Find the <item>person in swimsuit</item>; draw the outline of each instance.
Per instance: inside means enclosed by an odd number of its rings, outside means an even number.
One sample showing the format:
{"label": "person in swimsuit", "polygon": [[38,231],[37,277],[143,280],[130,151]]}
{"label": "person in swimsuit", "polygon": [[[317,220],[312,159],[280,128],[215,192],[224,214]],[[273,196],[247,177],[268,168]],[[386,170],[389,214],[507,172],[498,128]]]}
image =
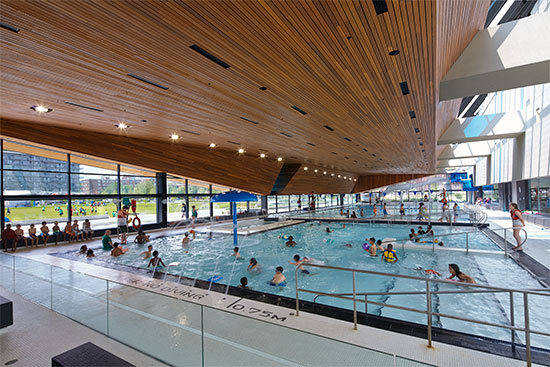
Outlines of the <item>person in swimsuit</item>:
{"label": "person in swimsuit", "polygon": [[454,203],[453,208],[453,222],[456,222],[458,215],[458,204],[456,203]]}
{"label": "person in swimsuit", "polygon": [[383,203],[383,214],[384,216],[382,217],[387,218],[388,214],[386,203]]}
{"label": "person in swimsuit", "polygon": [[239,288],[245,289],[249,289],[248,285],[248,281],[247,277],[243,277],[240,279],[240,283]]}
{"label": "person in swimsuit", "polygon": [[373,218],[375,218],[377,214],[377,207],[375,203],[373,206]]}
{"label": "person in swimsuit", "polygon": [[78,220],[74,220],[72,227],[73,232],[75,237],[75,240],[78,240],[80,236],[81,241],[82,239],[83,241],[83,234],[79,227]]}
{"label": "person in swimsuit", "polygon": [[117,212],[117,223],[119,231],[119,233],[127,233],[128,231],[128,221],[129,207],[125,205]]}
{"label": "person in swimsuit", "polygon": [[52,228],[53,234],[55,237],[55,245],[58,245],[58,242],[61,237],[63,234],[61,230],[60,229],[58,221],[56,221],[55,220],[54,225]]}
{"label": "person in swimsuit", "polygon": [[351,218],[356,219],[357,219],[357,216],[355,211],[352,211]]}
{"label": "person in swimsuit", "polygon": [[461,272],[458,265],[456,264],[449,264],[448,267],[450,273],[451,273],[450,277],[446,278],[449,280],[453,280],[456,276],[457,281],[475,284],[476,283],[473,278]]}
{"label": "person in swimsuit", "polygon": [[87,254],[86,252],[86,257],[89,258],[95,257],[95,255],[93,249],[88,249]]}
{"label": "person in swimsuit", "polygon": [[102,244],[103,250],[112,250],[113,246],[113,244],[110,236],[111,232],[111,230],[106,230],[104,235],[102,238]]}
{"label": "person in swimsuit", "polygon": [[139,255],[144,255],[144,257],[142,258],[146,259],[150,258],[152,253],[153,247],[152,245],[149,245],[146,251],[143,252]]}
{"label": "person in swimsuit", "polygon": [[525,221],[520,210],[519,209],[517,203],[511,203],[509,206],[512,221],[514,229],[513,230],[513,236],[516,240],[517,246],[513,247],[512,250],[517,251],[523,251],[521,238],[520,233],[521,228],[525,226]]}
{"label": "person in swimsuit", "polygon": [[190,234],[186,233],[185,232],[184,237],[182,240],[182,246],[185,248],[187,248],[189,243],[190,243],[191,239],[190,241],[189,235]]}
{"label": "person in swimsuit", "polygon": [[393,249],[393,245],[392,244],[388,244],[387,248],[383,251],[383,254],[381,260],[386,262],[389,263],[394,263],[398,261],[399,260],[396,253]]}
{"label": "person in swimsuit", "polygon": [[282,274],[284,269],[280,266],[279,265],[276,269],[276,272],[274,276],[270,282],[271,285],[281,285],[281,284],[286,282],[286,277]]}
{"label": "person in swimsuit", "polygon": [[31,224],[29,229],[28,232],[31,243],[31,249],[34,245],[38,246],[38,238],[36,235],[36,229],[34,224]]}
{"label": "person in swimsuit", "polygon": [[124,254],[128,251],[128,248],[124,248],[121,246],[120,246],[118,242],[116,242],[113,244],[113,248],[111,251],[111,256],[116,257],[120,256]]}
{"label": "person in swimsuit", "polygon": [[247,269],[249,271],[254,271],[259,272],[261,269],[259,264],[255,258],[251,258]]}
{"label": "person in swimsuit", "polygon": [[326,227],[326,233],[331,233],[332,232],[329,227]]}
{"label": "person in swimsuit", "polygon": [[20,224],[17,224],[16,226],[15,233],[17,238],[16,239],[16,244],[18,244],[22,239],[24,243],[26,248],[28,247],[28,243],[26,238],[24,235],[24,230],[22,229]]}
{"label": "person in swimsuit", "polygon": [[44,246],[46,246],[47,243],[49,239],[49,227],[48,227],[46,222],[42,222],[42,227],[39,229],[41,230],[40,237],[42,237]]}
{"label": "person in swimsuit", "polygon": [[140,229],[138,232],[138,234],[134,240],[134,242],[138,243],[139,244],[144,244],[149,241],[149,237],[144,231]]}
{"label": "person in swimsuit", "polygon": [[362,207],[360,211],[360,216],[363,217],[364,217],[364,210]]}
{"label": "person in swimsuit", "polygon": [[293,239],[293,236],[289,236],[288,239],[288,241],[284,244],[288,247],[292,247],[296,245],[296,243]]}
{"label": "person in swimsuit", "polygon": [[158,251],[155,250],[152,255],[154,255],[153,256],[148,264],[147,268],[148,268],[153,265],[153,269],[159,270],[160,269],[163,267],[166,267],[161,258],[157,256],[159,255]]}
{"label": "person in swimsuit", "polygon": [[239,251],[239,247],[234,247],[234,251],[232,255],[230,256],[234,256],[236,260],[239,259],[241,259],[241,256]]}
{"label": "person in swimsuit", "polygon": [[370,237],[372,238],[368,239],[369,243],[369,247],[368,249],[370,256],[375,257],[377,256],[376,240],[374,237]]}
{"label": "person in swimsuit", "polygon": [[85,219],[84,223],[83,224],[83,239],[90,240],[91,240],[93,235],[93,231],[91,227],[91,223],[89,219]]}
{"label": "person in swimsuit", "polygon": [[403,216],[405,215],[405,210],[404,205],[405,204],[401,203],[399,211],[400,211],[400,215]]}
{"label": "person in swimsuit", "polygon": [[300,271],[305,274],[310,274],[309,270],[305,269],[302,265],[303,263],[308,262],[309,262],[309,258],[305,257],[301,259],[299,255],[294,255],[293,260],[294,258],[294,262],[290,261],[289,260],[289,264],[294,265],[299,268]]}
{"label": "person in swimsuit", "polygon": [[86,254],[88,250],[87,246],[85,245],[83,245],[80,247],[79,254]]}
{"label": "person in swimsuit", "polygon": [[196,220],[197,220],[198,216],[198,212],[195,206],[193,204],[192,209],[192,228],[194,228]]}

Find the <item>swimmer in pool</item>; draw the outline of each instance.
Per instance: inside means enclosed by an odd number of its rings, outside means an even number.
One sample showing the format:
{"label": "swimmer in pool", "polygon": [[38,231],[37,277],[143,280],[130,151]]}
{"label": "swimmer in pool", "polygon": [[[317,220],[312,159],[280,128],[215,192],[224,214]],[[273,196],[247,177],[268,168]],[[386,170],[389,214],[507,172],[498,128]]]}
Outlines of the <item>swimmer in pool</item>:
{"label": "swimmer in pool", "polygon": [[148,267],[153,266],[153,268],[157,268],[157,269],[161,267],[165,267],[165,265],[160,257],[158,257],[159,254],[157,250],[153,251],[152,256],[153,256],[148,264],[147,268],[150,268]]}
{"label": "swimmer in pool", "polygon": [[308,259],[310,258],[304,257],[301,260],[299,255],[294,255],[293,260],[294,258],[294,262],[290,261],[289,260],[289,264],[294,265],[299,268],[300,271],[305,274],[309,274],[310,272],[302,266],[303,263],[311,261]]}
{"label": "swimmer in pool", "polygon": [[80,248],[79,254],[86,254],[88,249],[86,245],[82,245]]}
{"label": "swimmer in pool", "polygon": [[232,255],[230,256],[234,256],[236,260],[239,259],[241,259],[241,256],[239,251],[239,247],[234,247],[234,251]]}
{"label": "swimmer in pool", "polygon": [[459,266],[456,264],[449,264],[448,268],[450,273],[451,273],[450,277],[446,278],[449,280],[453,280],[456,276],[456,281],[470,283],[474,284],[476,283],[473,278],[472,278],[466,274],[461,272]]}
{"label": "swimmer in pool", "polygon": [[364,217],[364,210],[362,207],[360,211],[360,216],[363,217]]}
{"label": "swimmer in pool", "polygon": [[261,271],[260,265],[259,264],[255,258],[251,258],[247,269],[249,271],[254,271],[258,272]]}
{"label": "swimmer in pool", "polygon": [[154,246],[150,245],[146,248],[148,249],[140,254],[140,255],[144,255],[144,257],[142,258],[146,259],[150,258],[152,253],[153,247]]}
{"label": "swimmer in pool", "polygon": [[357,216],[354,210],[351,215],[351,218],[356,219],[357,219]]}
{"label": "swimmer in pool", "polygon": [[329,227],[326,227],[326,233],[331,233],[332,232]]}
{"label": "swimmer in pool", "polygon": [[398,261],[399,260],[396,253],[393,249],[393,245],[392,244],[388,244],[386,249],[383,251],[382,260],[388,263],[394,263]]}
{"label": "swimmer in pool", "polygon": [[289,236],[288,239],[288,241],[284,244],[288,247],[292,247],[296,245],[296,243],[293,239],[293,236]]}
{"label": "swimmer in pool", "polygon": [[111,251],[111,256],[116,257],[120,256],[126,253],[129,250],[126,248],[121,247],[118,242],[116,242],[113,244],[113,248]]}
{"label": "swimmer in pool", "polygon": [[248,286],[248,281],[247,277],[243,277],[240,279],[240,283],[239,288],[246,289],[251,289]]}
{"label": "swimmer in pool", "polygon": [[342,229],[345,229],[346,228],[346,224],[345,223],[342,225]]}
{"label": "swimmer in pool", "polygon": [[187,245],[189,244],[191,240],[190,241],[189,234],[186,232],[184,235],[184,237],[182,241],[182,246],[184,247],[188,247]]}
{"label": "swimmer in pool", "polygon": [[95,255],[93,249],[88,249],[86,255],[87,258],[91,258],[96,256]]}
{"label": "swimmer in pool", "polygon": [[369,243],[369,248],[368,250],[370,254],[370,256],[374,257],[378,255],[377,254],[376,241],[374,237],[370,237],[372,238],[368,239]]}
{"label": "swimmer in pool", "polygon": [[286,277],[282,274],[284,269],[280,266],[279,265],[276,269],[276,272],[274,276],[270,282],[271,285],[280,285],[280,284],[285,282],[286,281]]}
{"label": "swimmer in pool", "polygon": [[382,245],[382,240],[377,240],[376,243],[377,248],[382,251],[384,251],[384,249]]}

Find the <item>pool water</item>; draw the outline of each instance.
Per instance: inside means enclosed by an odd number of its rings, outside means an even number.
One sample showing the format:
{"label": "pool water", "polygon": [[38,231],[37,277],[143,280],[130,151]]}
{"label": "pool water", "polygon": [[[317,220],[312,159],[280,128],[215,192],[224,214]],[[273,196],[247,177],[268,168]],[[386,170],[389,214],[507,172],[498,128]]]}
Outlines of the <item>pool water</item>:
{"label": "pool water", "polygon": [[[254,290],[295,298],[295,279],[294,266],[288,263],[295,254],[308,257],[319,263],[335,266],[424,277],[424,273],[415,269],[419,267],[438,270],[445,278],[449,275],[446,264],[457,263],[464,272],[474,278],[480,284],[505,287],[540,288],[539,282],[511,259],[506,259],[500,254],[477,254],[437,249],[432,253],[432,244],[425,244],[426,250],[402,249],[399,245],[395,246],[399,260],[396,264],[386,264],[378,257],[371,257],[362,248],[365,238],[372,237],[379,239],[390,237],[401,239],[408,236],[410,225],[348,224],[344,229],[341,223],[320,224],[316,222],[301,224],[239,238],[239,244],[242,261],[232,257],[233,245],[232,236],[216,236],[210,241],[207,234],[199,234],[187,250],[181,246],[182,235],[169,236],[156,239],[149,243],[158,251],[164,263],[178,262],[182,265],[169,268],[170,273],[206,280],[214,276],[222,277],[219,283],[238,286],[241,277],[247,277],[249,285]],[[498,323],[508,324],[510,319],[508,294],[483,294],[433,295],[433,311]],[[347,272],[311,267],[309,275],[299,273],[299,288],[334,293],[352,292],[352,274]],[[380,292],[425,291],[425,281],[360,274],[356,274],[356,292]],[[433,325],[456,330],[510,341],[510,331],[446,318],[435,318]],[[148,262],[140,254],[146,246],[131,243],[129,252],[117,258],[110,257],[107,251],[97,250],[95,259],[83,261],[118,263],[145,269]],[[382,296],[370,296],[369,300],[395,305],[425,309],[426,295],[386,295]],[[530,296],[530,310],[531,324],[543,331],[550,327],[550,315],[543,311],[546,307],[544,296]],[[368,305],[368,313],[426,324],[425,315],[381,306]],[[469,234],[469,249],[498,250],[496,246],[483,233]],[[287,280],[287,287],[267,285],[275,273],[276,266],[282,266]],[[353,308],[352,302],[328,297],[318,297],[317,302],[345,308]],[[445,247],[465,248],[465,235],[444,237]],[[517,295],[515,317],[517,326],[523,321],[522,295]],[[436,236],[443,233],[472,231],[472,228],[435,227]],[[248,259],[255,257],[262,268],[259,272],[247,271]],[[461,289],[462,287],[444,284],[435,284],[431,291]],[[533,345],[548,347],[548,338],[532,336]],[[292,235],[298,245],[288,249],[282,236]],[[313,294],[301,293],[301,299],[313,300]],[[364,311],[364,304],[358,304],[358,310]],[[326,226],[331,227],[332,233],[326,233]],[[518,335],[517,340],[523,340],[523,335]]]}

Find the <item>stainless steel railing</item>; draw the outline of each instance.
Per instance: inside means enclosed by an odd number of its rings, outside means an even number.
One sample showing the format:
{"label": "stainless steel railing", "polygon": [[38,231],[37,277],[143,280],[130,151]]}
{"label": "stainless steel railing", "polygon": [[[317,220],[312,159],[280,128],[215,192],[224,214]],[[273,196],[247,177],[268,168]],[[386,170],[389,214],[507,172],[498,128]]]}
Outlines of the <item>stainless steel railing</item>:
{"label": "stainless steel railing", "polygon": [[[466,253],[469,253],[469,234],[478,233],[480,232],[477,228],[476,230],[470,231],[454,232],[450,233],[438,234],[437,237],[444,237],[460,235],[466,235],[466,247],[465,249]],[[417,239],[432,239],[432,251],[435,251],[435,243],[433,240],[435,236],[430,235],[432,234],[426,234],[428,235],[419,236],[412,238],[414,239],[408,238],[406,238],[389,241],[391,242],[398,243],[396,242],[402,243],[402,250],[404,247],[404,243],[409,241],[413,241]]]}
{"label": "stainless steel railing", "polygon": [[[357,302],[398,309],[418,313],[425,314],[427,319],[427,333],[428,347],[432,348],[432,317],[437,316],[510,330],[512,334],[512,343],[515,343],[514,332],[525,332],[526,360],[527,366],[531,367],[531,348],[530,335],[535,334],[550,337],[550,333],[531,329],[529,321],[529,312],[528,295],[534,295],[550,297],[550,289],[536,290],[507,288],[468,283],[460,283],[447,280],[425,278],[405,275],[331,266],[307,263],[302,263],[301,266],[305,266],[349,272],[352,272],[352,286],[353,292],[349,294],[330,293],[303,289],[299,288],[298,265],[295,270],[296,308],[295,316],[299,317],[299,298],[300,292],[353,301],[353,316],[354,330],[357,330]],[[441,283],[461,287],[475,288],[476,292],[468,290],[455,292],[458,293],[499,293],[506,292],[510,294],[510,325],[506,325],[436,312],[432,311],[432,294],[442,294],[448,291],[432,291],[430,285],[433,283]],[[356,273],[416,280],[425,282],[425,292],[410,294],[426,294],[426,309],[418,309],[410,307],[394,305],[368,300],[368,295],[373,295],[377,293],[357,293],[356,286]],[[524,318],[524,327],[515,327],[514,294],[523,294]],[[403,294],[407,292],[380,292],[386,295],[397,295]],[[361,295],[365,296],[364,300],[356,298]],[[350,294],[352,297],[345,296]]]}

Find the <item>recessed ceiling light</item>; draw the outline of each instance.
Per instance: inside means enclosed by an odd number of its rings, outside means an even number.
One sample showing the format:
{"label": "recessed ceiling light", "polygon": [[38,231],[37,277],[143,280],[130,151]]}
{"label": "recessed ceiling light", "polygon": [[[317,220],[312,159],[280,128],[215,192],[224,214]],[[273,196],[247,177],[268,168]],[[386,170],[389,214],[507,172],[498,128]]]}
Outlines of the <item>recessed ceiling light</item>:
{"label": "recessed ceiling light", "polygon": [[29,107],[36,112],[41,113],[47,113],[53,111],[53,109],[45,107],[45,106],[40,105],[37,105]]}
{"label": "recessed ceiling light", "polygon": [[308,169],[308,167],[304,167],[304,170],[307,171]]}
{"label": "recessed ceiling light", "polygon": [[341,178],[341,175],[336,176],[339,178]]}
{"label": "recessed ceiling light", "polygon": [[318,169],[315,169],[314,172],[317,173],[318,171]]}
{"label": "recessed ceiling light", "polygon": [[356,180],[358,179],[354,179],[354,182],[358,181]]}
{"label": "recessed ceiling light", "polygon": [[214,143],[210,143],[209,146],[211,148],[215,148],[216,146],[216,144]]}
{"label": "recessed ceiling light", "polygon": [[350,182],[352,179],[353,178],[349,178]]}
{"label": "recessed ceiling light", "polygon": [[258,88],[263,91],[267,90],[267,87],[261,86],[263,87]]}
{"label": "recessed ceiling light", "polygon": [[119,129],[123,130],[132,127],[124,122],[120,122],[117,124],[114,125]]}
{"label": "recessed ceiling light", "polygon": [[278,157],[277,160],[278,161],[280,162],[284,159],[282,157]]}
{"label": "recessed ceiling light", "polygon": [[179,139],[179,135],[175,134],[171,134],[170,137],[171,140],[177,140]]}
{"label": "recessed ceiling light", "polygon": [[242,148],[239,148],[238,151],[239,154],[242,154],[246,151]]}
{"label": "recessed ceiling light", "polygon": [[332,178],[335,174],[333,173],[331,173]]}
{"label": "recessed ceiling light", "polygon": [[325,175],[328,173],[325,171],[322,173]]}
{"label": "recessed ceiling light", "polygon": [[395,56],[399,54],[401,52],[398,50],[393,50],[389,52],[390,57],[391,56]]}
{"label": "recessed ceiling light", "polygon": [[344,179],[347,179],[346,175],[345,177],[344,175]]}
{"label": "recessed ceiling light", "polygon": [[261,153],[260,156],[260,158],[265,158],[266,156],[266,154],[265,153]]}

